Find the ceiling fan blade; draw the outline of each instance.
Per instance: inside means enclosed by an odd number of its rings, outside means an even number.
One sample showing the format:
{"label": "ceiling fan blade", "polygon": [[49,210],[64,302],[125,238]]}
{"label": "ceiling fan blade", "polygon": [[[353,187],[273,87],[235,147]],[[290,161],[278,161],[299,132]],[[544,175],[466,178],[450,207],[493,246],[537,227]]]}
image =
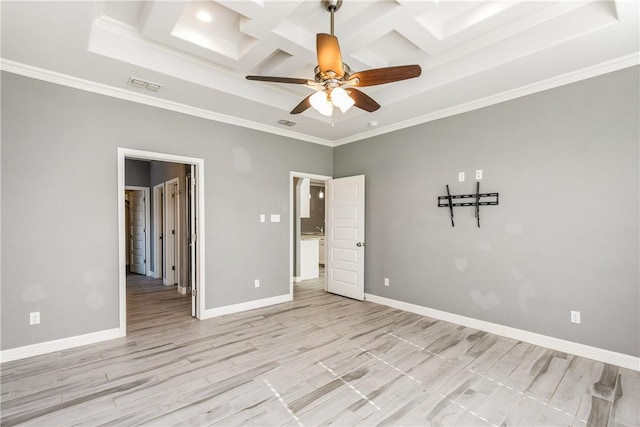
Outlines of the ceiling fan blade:
{"label": "ceiling fan blade", "polygon": [[372,69],[358,72],[353,74],[349,77],[349,81],[352,81],[357,78],[360,81],[354,85],[360,87],[377,85],[399,81],[414,78],[420,76],[421,72],[421,67],[418,65],[406,65],[404,66],[400,66]]}
{"label": "ceiling fan blade", "polygon": [[295,78],[283,77],[261,76],[253,76],[251,75],[246,77],[247,80],[261,81],[270,82],[281,83],[302,84],[306,84],[310,81],[307,79]]}
{"label": "ceiling fan blade", "polygon": [[329,34],[319,33],[317,36],[317,52],[318,64],[320,72],[326,74],[330,71],[333,71],[337,77],[341,77],[344,75],[343,66],[340,49],[337,37]]}
{"label": "ceiling fan blade", "polygon": [[360,91],[354,88],[345,89],[347,93],[355,102],[355,106],[366,111],[371,112],[375,111],[380,108],[380,105],[374,100],[363,92]]}
{"label": "ceiling fan blade", "polygon": [[310,104],[309,98],[314,94],[310,94],[301,101],[290,113],[291,114],[299,114],[311,107],[311,102]]}

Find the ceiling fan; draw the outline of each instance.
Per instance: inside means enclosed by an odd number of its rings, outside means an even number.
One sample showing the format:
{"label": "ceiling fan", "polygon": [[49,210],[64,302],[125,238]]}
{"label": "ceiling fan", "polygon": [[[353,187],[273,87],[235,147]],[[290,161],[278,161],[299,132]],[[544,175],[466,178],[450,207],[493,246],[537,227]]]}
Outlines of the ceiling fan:
{"label": "ceiling fan", "polygon": [[343,64],[338,39],[334,35],[334,13],[340,9],[343,0],[322,0],[322,3],[331,15],[331,34],[318,33],[316,39],[318,65],[315,69],[315,80],[310,80],[298,78],[263,76],[245,76],[249,80],[306,85],[317,91],[306,97],[292,110],[290,114],[298,114],[312,107],[322,114],[332,117],[334,106],[338,107],[344,114],[352,105],[369,112],[375,111],[381,107],[375,100],[356,88],[384,84],[418,77],[421,73],[421,67],[417,65],[408,65],[371,69],[353,73],[347,64]]}

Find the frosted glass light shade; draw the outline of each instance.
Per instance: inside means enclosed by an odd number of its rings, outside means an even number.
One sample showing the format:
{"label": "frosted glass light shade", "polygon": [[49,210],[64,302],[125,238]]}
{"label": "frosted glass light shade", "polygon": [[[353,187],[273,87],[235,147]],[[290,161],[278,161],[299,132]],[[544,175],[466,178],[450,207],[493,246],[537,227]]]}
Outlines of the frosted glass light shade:
{"label": "frosted glass light shade", "polygon": [[318,91],[312,95],[309,99],[311,105],[315,109],[320,113],[326,116],[331,116],[333,112],[333,106],[332,102],[327,99],[327,95],[325,91]]}
{"label": "frosted glass light shade", "polygon": [[331,94],[331,98],[334,105],[340,108],[343,114],[350,109],[356,102],[349,96],[345,90],[340,87],[337,87],[332,90]]}

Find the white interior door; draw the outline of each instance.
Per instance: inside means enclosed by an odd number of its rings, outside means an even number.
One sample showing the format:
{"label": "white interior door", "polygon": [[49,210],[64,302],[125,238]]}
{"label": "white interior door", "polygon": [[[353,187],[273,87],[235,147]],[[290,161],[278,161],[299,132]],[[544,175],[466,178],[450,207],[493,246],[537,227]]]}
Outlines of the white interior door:
{"label": "white interior door", "polygon": [[130,223],[130,228],[129,232],[130,240],[130,269],[132,273],[142,274],[146,274],[146,262],[145,258],[146,252],[146,201],[143,191],[135,190],[129,191]]}
{"label": "white interior door", "polygon": [[189,179],[188,193],[189,197],[188,204],[189,202],[189,230],[190,234],[189,238],[190,262],[190,277],[192,305],[192,316],[196,317],[199,316],[197,300],[198,286],[196,274],[197,261],[196,258],[196,239],[197,241],[196,214],[197,209],[196,198],[197,191],[196,184],[196,174],[195,165],[191,165],[191,171]]}
{"label": "white interior door", "polygon": [[327,181],[327,213],[326,217],[327,227],[326,239],[327,253],[327,291],[336,294],[360,300],[364,300],[364,260],[365,250],[364,243],[365,221],[365,206],[364,201],[365,181],[364,175],[335,179]]}
{"label": "white interior door", "polygon": [[178,224],[179,220],[178,209],[179,204],[178,199],[178,178],[165,182],[165,231],[163,234],[163,241],[165,249],[165,274],[164,285],[174,285],[178,284],[179,272],[178,268],[179,262],[179,253],[177,249],[178,245]]}
{"label": "white interior door", "polygon": [[157,278],[165,277],[164,272],[164,251],[162,243],[163,237],[164,194],[164,184],[159,184],[153,187],[153,196],[154,204],[153,213],[154,233],[155,239],[153,244],[155,257],[154,266],[154,277]]}

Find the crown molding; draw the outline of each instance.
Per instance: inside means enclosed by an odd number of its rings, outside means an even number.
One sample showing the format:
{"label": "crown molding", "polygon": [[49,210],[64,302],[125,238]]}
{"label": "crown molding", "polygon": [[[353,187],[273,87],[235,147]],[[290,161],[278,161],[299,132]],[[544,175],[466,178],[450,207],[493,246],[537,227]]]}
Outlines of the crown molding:
{"label": "crown molding", "polygon": [[326,146],[333,147],[332,141],[255,122],[172,101],[134,92],[52,71],[2,58],[0,62],[0,70],[27,77],[77,89],[128,101],[142,104],[206,119],[242,127]]}
{"label": "crown molding", "polygon": [[333,145],[335,147],[414,126],[463,113],[486,107],[547,90],[617,71],[634,66],[640,65],[640,51],[635,53],[610,60],[602,63],[524,86],[472,101],[407,120],[365,132],[335,141]]}
{"label": "crown molding", "polygon": [[0,59],[0,70],[69,87],[189,115],[277,135],[330,147],[335,147],[396,131],[444,118],[490,106],[543,91],[635,66],[640,65],[640,51],[617,58],[589,67],[490,96],[472,101],[383,127],[334,141],[305,134],[282,129],[188,105],[122,89],[5,59]]}

